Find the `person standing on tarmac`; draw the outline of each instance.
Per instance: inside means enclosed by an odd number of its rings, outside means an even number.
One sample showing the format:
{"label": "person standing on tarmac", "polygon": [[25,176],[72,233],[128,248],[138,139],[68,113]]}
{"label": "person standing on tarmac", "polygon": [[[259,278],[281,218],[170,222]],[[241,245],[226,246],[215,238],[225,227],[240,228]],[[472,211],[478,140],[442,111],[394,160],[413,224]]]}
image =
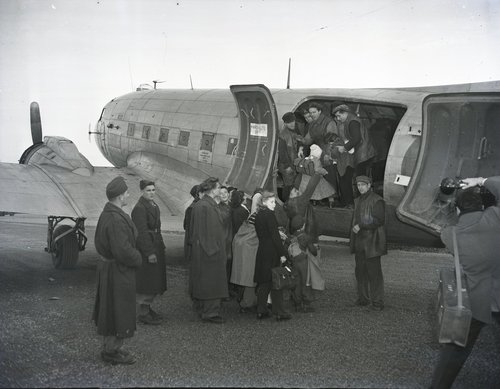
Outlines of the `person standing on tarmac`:
{"label": "person standing on tarmac", "polygon": [[206,194],[193,207],[191,217],[189,234],[191,247],[189,282],[189,292],[192,299],[194,309],[203,322],[222,324],[226,320],[221,316],[222,299],[228,299],[228,286],[226,270],[226,263],[227,259],[225,237],[220,212],[215,197],[219,197],[221,184],[217,178],[209,177],[201,185],[201,190]]}
{"label": "person standing on tarmac", "polygon": [[121,208],[127,204],[127,199],[129,195],[128,188],[123,177],[116,177],[106,186],[106,195],[109,201],[104,207],[97,224],[95,235],[95,247],[100,256],[97,265],[97,290],[92,318],[96,325],[98,334],[104,336],[104,342],[101,356],[103,360],[115,364],[132,364],[137,361],[130,353],[122,349],[125,338],[133,337],[136,327],[136,302],[135,273],[137,268],[141,266],[142,262],[141,254],[136,248],[137,229],[131,219]]}
{"label": "person standing on tarmac", "polygon": [[382,197],[373,192],[371,188],[372,180],[366,176],[357,176],[356,181],[357,187],[361,195],[354,200],[355,204],[351,226],[350,241],[350,245],[351,253],[355,253],[355,275],[357,283],[357,290],[358,298],[354,304],[361,306],[369,305],[371,301],[373,310],[382,310],[384,307],[384,283],[381,265],[381,256],[387,254],[385,223],[385,202]]}
{"label": "person standing on tarmac", "polygon": [[144,324],[155,325],[161,324],[163,317],[152,309],[151,306],[156,296],[163,294],[167,288],[165,251],[165,247],[161,233],[160,209],[154,200],[155,194],[155,183],[151,181],[141,180],[140,187],[142,194],[134,208],[131,214],[132,219],[138,231],[137,246],[142,256],[142,266],[136,271],[136,289],[137,293],[136,297],[138,308],[138,321]]}

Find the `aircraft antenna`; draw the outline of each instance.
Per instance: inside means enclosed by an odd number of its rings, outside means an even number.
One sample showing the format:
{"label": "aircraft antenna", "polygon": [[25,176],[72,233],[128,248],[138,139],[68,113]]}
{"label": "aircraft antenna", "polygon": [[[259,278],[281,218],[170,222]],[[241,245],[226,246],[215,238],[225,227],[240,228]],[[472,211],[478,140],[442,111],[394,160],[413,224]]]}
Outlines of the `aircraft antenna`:
{"label": "aircraft antenna", "polygon": [[157,87],[157,83],[162,83],[166,81],[155,80],[151,81],[154,83],[154,88],[156,91]]}
{"label": "aircraft antenna", "polygon": [[190,78],[191,90],[195,89],[193,87],[193,86],[191,74],[189,76]]}
{"label": "aircraft antenna", "polygon": [[288,73],[287,81],[287,85],[286,89],[290,89],[290,80],[291,64],[291,58],[289,58]]}

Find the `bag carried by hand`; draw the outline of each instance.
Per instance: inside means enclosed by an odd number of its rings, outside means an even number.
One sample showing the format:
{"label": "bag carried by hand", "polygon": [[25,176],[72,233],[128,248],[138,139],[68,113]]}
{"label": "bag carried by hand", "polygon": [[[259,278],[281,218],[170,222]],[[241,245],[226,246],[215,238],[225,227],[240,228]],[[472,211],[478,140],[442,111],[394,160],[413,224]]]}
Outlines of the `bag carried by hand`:
{"label": "bag carried by hand", "polygon": [[295,274],[289,266],[281,266],[277,267],[271,268],[273,289],[278,290],[289,289],[295,287]]}
{"label": "bag carried by hand", "polygon": [[460,346],[465,347],[469,332],[472,315],[465,277],[462,273],[460,268],[458,250],[456,239],[455,227],[453,230],[453,242],[454,250],[455,268],[446,268],[440,270],[440,275],[437,299],[438,343],[453,343]]}

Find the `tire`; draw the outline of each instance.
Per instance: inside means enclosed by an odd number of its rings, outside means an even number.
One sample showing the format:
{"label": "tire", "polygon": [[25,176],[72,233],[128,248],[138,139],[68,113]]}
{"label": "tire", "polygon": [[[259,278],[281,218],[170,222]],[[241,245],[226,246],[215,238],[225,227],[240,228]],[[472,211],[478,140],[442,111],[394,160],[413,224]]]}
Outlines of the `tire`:
{"label": "tire", "polygon": [[[53,264],[56,269],[71,269],[75,268],[79,254],[79,249],[78,240],[75,232],[72,232],[62,238],[56,243],[52,251],[52,258]],[[65,232],[71,229],[72,227],[68,225],[59,225],[54,232],[54,239]]]}

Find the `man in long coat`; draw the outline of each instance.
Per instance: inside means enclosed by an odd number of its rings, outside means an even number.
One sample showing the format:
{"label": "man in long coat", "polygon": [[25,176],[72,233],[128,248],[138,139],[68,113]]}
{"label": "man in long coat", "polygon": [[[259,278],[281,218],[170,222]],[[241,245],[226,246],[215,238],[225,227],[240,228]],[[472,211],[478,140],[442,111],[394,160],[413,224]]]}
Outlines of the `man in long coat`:
{"label": "man in long coat", "polygon": [[132,337],[136,328],[136,307],[135,270],[142,264],[141,254],[136,248],[137,231],[131,219],[121,208],[127,204],[127,199],[129,195],[127,185],[122,177],[117,177],[106,186],[106,194],[109,201],[105,206],[98,220],[95,236],[95,246],[97,251],[101,256],[97,264],[97,290],[93,315],[93,319],[97,326],[97,334],[104,336],[104,344],[101,354],[102,360],[117,364],[131,364],[135,362],[135,358],[128,352],[121,349],[125,338]]}
{"label": "man in long coat", "polygon": [[221,300],[228,297],[228,286],[226,270],[226,247],[224,231],[218,206],[214,198],[219,195],[220,185],[218,179],[210,177],[201,184],[201,190],[206,194],[193,206],[190,223],[191,263],[189,286],[189,291],[194,303],[194,308],[203,321],[215,323],[224,323],[225,321],[221,314]]}
{"label": "man in long coat", "polygon": [[384,284],[381,263],[381,255],[387,254],[385,223],[385,202],[382,197],[373,192],[371,188],[371,179],[366,176],[357,176],[356,181],[357,187],[361,195],[355,199],[355,203],[352,221],[350,239],[350,245],[351,253],[355,253],[355,275],[357,283],[357,288],[358,298],[355,305],[363,306],[368,305],[371,301],[373,309],[381,311],[384,307]]}
{"label": "man in long coat", "polygon": [[138,320],[142,323],[155,325],[160,324],[162,320],[162,316],[153,310],[151,306],[156,296],[163,294],[167,288],[165,251],[165,247],[161,232],[160,210],[154,200],[155,192],[155,186],[154,182],[146,180],[140,180],[140,187],[142,194],[134,208],[131,214],[132,219],[138,231],[137,246],[142,256],[142,266],[136,271],[136,299],[138,306]]}
{"label": "man in long coat", "polygon": [[464,179],[464,191],[457,194],[456,203],[459,213],[458,223],[454,226],[445,227],[441,233],[441,238],[449,251],[453,252],[453,229],[455,229],[459,259],[467,280],[472,317],[467,342],[464,348],[451,343],[442,345],[440,352],[439,360],[433,375],[432,388],[450,388],[472,350],[482,328],[487,324],[492,323],[492,315],[500,324],[500,208],[498,204],[484,209],[481,196],[475,186],[483,186],[499,200],[500,196],[500,176],[496,176],[485,179],[481,177]]}

